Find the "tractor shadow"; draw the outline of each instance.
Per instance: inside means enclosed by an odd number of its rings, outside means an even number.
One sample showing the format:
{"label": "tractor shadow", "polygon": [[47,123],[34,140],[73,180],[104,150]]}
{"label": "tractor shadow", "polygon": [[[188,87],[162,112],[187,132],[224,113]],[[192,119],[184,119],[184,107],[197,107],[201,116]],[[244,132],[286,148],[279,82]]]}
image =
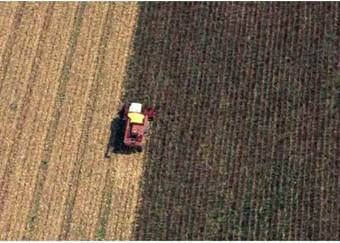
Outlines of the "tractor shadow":
{"label": "tractor shadow", "polygon": [[132,154],[138,152],[138,151],[126,147],[123,142],[124,136],[124,131],[125,125],[124,120],[117,116],[112,120],[110,128],[110,135],[108,143],[106,149],[104,157],[108,159],[108,158],[112,157],[109,155],[114,154]]}
{"label": "tractor shadow", "polygon": [[114,117],[112,121],[110,127],[110,135],[105,154],[105,158],[110,158],[110,154],[113,153],[119,153],[123,152],[124,148],[123,140],[124,132],[124,121],[118,117]]}

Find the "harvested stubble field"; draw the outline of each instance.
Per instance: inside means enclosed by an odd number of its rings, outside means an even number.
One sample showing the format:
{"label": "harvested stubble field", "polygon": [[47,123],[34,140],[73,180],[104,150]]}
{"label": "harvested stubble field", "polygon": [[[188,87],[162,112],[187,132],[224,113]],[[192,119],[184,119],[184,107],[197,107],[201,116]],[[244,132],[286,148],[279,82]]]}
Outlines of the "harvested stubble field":
{"label": "harvested stubble field", "polygon": [[[44,3],[0,3],[0,240],[112,239],[167,240],[255,240],[275,239],[290,240],[339,240],[340,142],[340,40],[339,3]],[[144,154],[111,154],[110,158],[105,157],[108,143],[117,131],[113,120],[121,104],[120,97],[126,102],[139,101],[158,104],[159,108]]]}
{"label": "harvested stubble field", "polygon": [[113,238],[128,239],[132,230],[131,224],[137,197],[136,191],[142,167],[137,163],[142,155],[132,156],[115,155],[106,160],[104,155],[110,134],[110,125],[112,118],[118,112],[121,90],[138,12],[138,4],[114,3],[65,4],[61,3],[0,3],[1,58],[0,109],[0,155],[0,239],[34,239],[45,240],[68,239],[100,239],[104,237]]}

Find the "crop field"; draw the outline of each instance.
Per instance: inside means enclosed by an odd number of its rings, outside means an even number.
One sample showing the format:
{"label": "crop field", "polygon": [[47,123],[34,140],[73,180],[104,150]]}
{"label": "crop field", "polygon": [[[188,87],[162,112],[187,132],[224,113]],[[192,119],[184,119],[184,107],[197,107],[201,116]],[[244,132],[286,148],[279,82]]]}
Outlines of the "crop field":
{"label": "crop field", "polygon": [[130,64],[126,82],[125,101],[133,99],[159,104],[159,115],[150,136],[143,178],[138,212],[139,216],[134,230],[136,239],[151,240],[211,240],[318,239],[339,240],[340,214],[339,198],[340,182],[339,90],[340,86],[340,32],[339,4],[325,3],[163,3],[142,5],[135,38],[134,55]]}
{"label": "crop field", "polygon": [[[273,240],[340,240],[340,18],[340,4],[336,2],[248,3],[223,2],[119,3],[19,3],[0,3],[0,240]],[[123,103],[132,101],[158,105],[158,114],[151,126],[144,152],[127,154],[114,151],[121,130],[117,122],[117,113]]]}

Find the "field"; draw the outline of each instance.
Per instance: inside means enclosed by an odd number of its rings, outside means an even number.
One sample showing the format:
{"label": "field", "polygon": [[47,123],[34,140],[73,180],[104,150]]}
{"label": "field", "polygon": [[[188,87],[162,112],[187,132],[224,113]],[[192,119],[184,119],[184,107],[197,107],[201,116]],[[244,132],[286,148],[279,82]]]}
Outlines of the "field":
{"label": "field", "polygon": [[[107,231],[106,237],[123,239],[129,237],[130,227],[137,196],[134,192],[134,184],[130,180],[139,182],[136,161],[140,155],[126,158],[117,155],[109,160],[104,157],[110,134],[110,122],[118,111],[127,58],[129,54],[138,10],[137,4],[61,4],[57,3],[45,4],[26,3],[20,4],[9,4],[1,3],[1,30],[1,76],[0,107],[1,111],[0,132],[1,136],[0,199],[0,239],[94,239],[103,237]],[[109,192],[115,200],[107,200]],[[111,227],[105,227],[108,221]],[[109,213],[106,208],[113,208]]]}
{"label": "field", "polygon": [[339,4],[292,3],[288,4],[234,3],[177,3],[165,4],[149,4],[142,7],[135,39],[135,54],[130,65],[125,96],[126,101],[133,99],[159,103],[159,116],[152,132],[143,179],[141,202],[135,235],[137,239],[169,239],[173,240],[204,239],[218,240],[233,239],[339,239],[339,160],[339,63]]}
{"label": "field", "polygon": [[[97,239],[184,240],[340,240],[340,197],[340,144],[340,3],[177,3],[0,3],[0,240],[92,240]],[[107,152],[118,129],[114,122],[122,102],[138,101],[158,104],[158,116],[151,129],[144,153],[126,154],[112,153],[108,159]]]}

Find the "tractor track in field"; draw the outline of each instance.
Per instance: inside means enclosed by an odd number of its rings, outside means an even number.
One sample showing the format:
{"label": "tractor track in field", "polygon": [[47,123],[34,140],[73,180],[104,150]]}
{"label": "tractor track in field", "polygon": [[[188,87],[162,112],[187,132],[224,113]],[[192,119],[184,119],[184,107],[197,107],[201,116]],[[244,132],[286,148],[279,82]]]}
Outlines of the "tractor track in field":
{"label": "tractor track in field", "polygon": [[112,194],[113,188],[112,184],[113,181],[111,177],[112,170],[109,166],[105,175],[105,181],[104,188],[102,194],[102,204],[99,211],[100,212],[98,220],[97,233],[100,237],[98,237],[100,240],[105,238],[107,230],[107,224],[109,220],[109,216],[111,212],[111,208],[110,208],[112,201]]}

